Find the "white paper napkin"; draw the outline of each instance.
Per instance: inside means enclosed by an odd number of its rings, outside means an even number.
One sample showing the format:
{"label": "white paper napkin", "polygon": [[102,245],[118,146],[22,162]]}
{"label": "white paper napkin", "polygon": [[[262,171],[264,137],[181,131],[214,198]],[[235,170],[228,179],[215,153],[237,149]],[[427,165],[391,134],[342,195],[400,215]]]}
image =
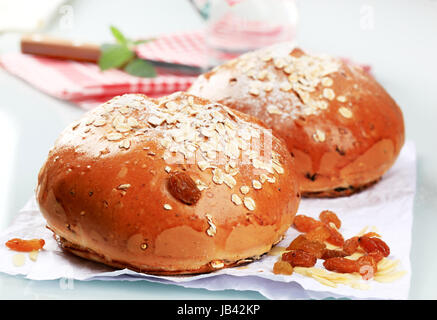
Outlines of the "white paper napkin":
{"label": "white paper napkin", "polygon": [[[291,276],[272,274],[273,265],[279,256],[265,255],[259,260],[240,268],[223,269],[212,273],[193,276],[156,276],[138,273],[130,270],[115,270],[100,264],[85,260],[63,252],[58,246],[49,230],[45,228],[45,221],[41,215],[34,198],[30,199],[26,206],[19,212],[10,226],[0,234],[0,271],[12,275],[22,275],[31,280],[48,280],[65,278],[76,280],[116,280],[135,281],[144,280],[162,283],[170,283],[192,288],[204,288],[210,290],[256,290],[269,299],[305,299],[310,298],[345,297],[363,299],[408,299],[411,274],[410,260],[411,232],[413,216],[413,206],[416,184],[416,154],[414,142],[408,141],[403,148],[399,157],[395,164],[379,183],[367,190],[349,197],[334,199],[303,199],[297,213],[317,217],[322,210],[328,209],[336,212],[342,221],[341,231],[346,239],[357,234],[366,226],[374,226],[390,246],[391,252],[389,258],[400,261],[399,269],[407,272],[403,277],[391,283],[380,283],[373,280],[364,282],[371,288],[365,290],[355,289],[341,284],[334,288],[326,286],[311,278],[295,273]],[[12,257],[18,253],[7,248],[4,244],[8,239],[17,238],[43,238],[46,242],[44,249],[40,252],[36,261],[32,261],[26,253],[24,266],[15,266]],[[299,233],[292,227],[286,232],[286,238],[278,245],[287,246]]]}

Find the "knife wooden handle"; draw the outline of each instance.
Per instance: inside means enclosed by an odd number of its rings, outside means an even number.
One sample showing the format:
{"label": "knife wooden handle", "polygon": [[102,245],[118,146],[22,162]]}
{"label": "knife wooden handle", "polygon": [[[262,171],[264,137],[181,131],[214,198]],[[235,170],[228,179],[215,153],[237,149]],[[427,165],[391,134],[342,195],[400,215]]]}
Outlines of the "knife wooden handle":
{"label": "knife wooden handle", "polygon": [[22,53],[38,55],[54,58],[90,62],[97,62],[101,53],[99,45],[57,38],[38,34],[32,34],[30,35],[26,35],[21,38],[21,51]]}

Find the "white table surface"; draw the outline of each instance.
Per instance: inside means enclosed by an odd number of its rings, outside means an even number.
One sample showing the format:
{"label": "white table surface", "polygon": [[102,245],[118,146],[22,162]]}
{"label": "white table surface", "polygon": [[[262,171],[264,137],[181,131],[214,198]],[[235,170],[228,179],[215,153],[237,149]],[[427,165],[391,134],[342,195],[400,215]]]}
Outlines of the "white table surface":
{"label": "white table surface", "polygon": [[[349,57],[357,61],[371,64],[375,76],[404,110],[407,138],[416,142],[418,159],[417,176],[417,192],[414,209],[413,241],[411,254],[412,272],[410,299],[437,299],[437,259],[435,246],[437,242],[437,144],[436,140],[437,110],[437,0],[362,0],[300,0],[299,5],[299,17],[298,42],[303,48]],[[0,135],[3,139],[0,158],[0,230],[6,228],[13,217],[33,194],[38,171],[60,131],[69,123],[80,116],[83,111],[71,104],[49,97],[0,69]],[[95,1],[67,1],[73,8],[73,26],[67,29],[60,24],[61,14],[57,13],[44,30],[52,34],[99,42],[112,40],[108,27],[112,23],[132,37],[152,36],[163,33],[194,30],[202,27],[202,22],[186,0],[136,1]],[[261,294],[251,291],[212,291],[139,281],[134,282],[106,281],[74,282],[73,288],[66,288],[58,281],[31,281],[24,278],[0,274],[0,299],[265,299]],[[19,34],[0,34],[0,54],[18,49]],[[374,16],[369,25],[369,14]]]}

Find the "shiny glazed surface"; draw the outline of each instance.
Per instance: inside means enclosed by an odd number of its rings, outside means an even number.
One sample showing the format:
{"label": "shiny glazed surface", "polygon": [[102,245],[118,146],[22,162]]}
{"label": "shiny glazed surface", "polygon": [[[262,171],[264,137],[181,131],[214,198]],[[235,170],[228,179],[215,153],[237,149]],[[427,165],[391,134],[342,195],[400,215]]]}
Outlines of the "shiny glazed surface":
{"label": "shiny glazed surface", "polygon": [[325,55],[308,54],[290,44],[282,44],[249,53],[216,68],[200,77],[189,89],[192,93],[227,105],[238,110],[259,118],[279,136],[283,138],[296,162],[301,190],[304,196],[328,196],[347,195],[377,181],[394,163],[404,142],[404,125],[402,112],[396,103],[375,79],[360,67]]}
{"label": "shiny glazed surface", "polygon": [[[198,273],[246,262],[268,251],[281,237],[291,224],[300,199],[293,162],[284,145],[255,119],[220,105],[182,93],[177,93],[159,100],[150,99],[142,95],[126,95],[115,98],[85,115],[81,120],[72,124],[61,134],[40,172],[37,198],[48,225],[59,237],[64,248],[84,257],[117,267],[126,267],[145,272],[164,274]],[[201,194],[192,205],[182,201],[181,190],[169,190],[169,180],[173,173],[181,173],[196,184]],[[258,155],[254,149],[257,137],[262,148]]]}

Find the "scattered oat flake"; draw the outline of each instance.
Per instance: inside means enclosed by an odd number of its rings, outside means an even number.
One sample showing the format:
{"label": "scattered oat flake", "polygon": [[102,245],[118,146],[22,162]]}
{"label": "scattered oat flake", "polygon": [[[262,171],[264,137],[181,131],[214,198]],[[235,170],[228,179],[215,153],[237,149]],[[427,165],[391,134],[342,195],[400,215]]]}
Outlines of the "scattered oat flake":
{"label": "scattered oat flake", "polygon": [[242,203],[242,201],[240,197],[236,194],[232,194],[231,198],[232,202],[236,205],[241,205]]}
{"label": "scattered oat flake", "polygon": [[233,188],[236,184],[236,180],[229,174],[224,174],[223,181],[229,188]]}
{"label": "scattered oat flake", "polygon": [[244,197],[243,202],[246,208],[251,211],[255,210],[256,206],[255,201],[250,197]]}
{"label": "scattered oat flake", "polygon": [[194,103],[194,97],[193,96],[189,96],[188,99],[188,104],[192,106]]}
{"label": "scattered oat flake", "polygon": [[258,180],[252,180],[252,185],[254,189],[258,189],[258,190],[262,188],[262,185],[260,181]]}
{"label": "scattered oat flake", "polygon": [[248,186],[244,185],[240,187],[240,192],[245,195],[249,193],[250,189]]}
{"label": "scattered oat flake", "polygon": [[273,85],[271,83],[267,83],[263,88],[265,92],[271,92],[273,89]]}
{"label": "scattered oat flake", "polygon": [[292,89],[292,85],[288,82],[284,82],[286,83],[281,84],[280,89],[281,90],[286,92]]}
{"label": "scattered oat flake", "polygon": [[135,118],[131,117],[130,116],[127,120],[127,124],[131,127],[137,127],[139,126],[138,122]]}
{"label": "scattered oat flake", "polygon": [[132,128],[126,123],[120,123],[115,126],[116,131],[120,132],[121,133],[129,132]]}
{"label": "scattered oat flake", "polygon": [[118,111],[123,114],[127,114],[130,110],[130,107],[126,105],[127,106],[124,106],[120,108],[119,109]]}
{"label": "scattered oat flake", "polygon": [[277,58],[273,61],[275,67],[279,69],[281,69],[285,67],[285,65],[286,65],[284,60]]}
{"label": "scattered oat flake", "polygon": [[[177,102],[174,101],[170,101],[165,104],[166,108],[167,108],[174,111],[178,109],[179,106]],[[190,104],[192,104],[191,102]]]}
{"label": "scattered oat flake", "polygon": [[288,75],[289,75],[293,72],[293,68],[289,65],[290,66],[286,66],[283,70],[283,72],[287,74]]}
{"label": "scattered oat flake", "polygon": [[328,88],[325,88],[323,91],[323,96],[329,100],[333,100],[335,97],[335,93],[332,89]]}
{"label": "scattered oat flake", "polygon": [[322,142],[325,141],[326,137],[324,132],[318,129],[316,129],[316,131],[313,135],[314,140],[318,142]]}
{"label": "scattered oat flake", "polygon": [[267,62],[272,60],[272,56],[269,54],[265,54],[262,58],[261,57],[262,61]]}
{"label": "scattered oat flake", "polygon": [[273,162],[272,167],[278,174],[283,174],[284,172],[284,170],[282,166],[275,163],[274,164]]}
{"label": "scattered oat flake", "polygon": [[321,82],[323,86],[328,87],[332,86],[333,82],[332,78],[328,77],[325,77],[321,79]]}
{"label": "scattered oat flake", "polygon": [[73,131],[77,129],[77,128],[80,124],[80,122],[75,122],[72,127],[72,129]]}
{"label": "scattered oat flake", "polygon": [[320,100],[317,104],[319,108],[324,110],[328,108],[329,104],[328,102],[324,100]]}
{"label": "scattered oat flake", "polygon": [[207,184],[206,184],[202,181],[199,179],[198,178],[195,182],[197,186],[197,188],[201,191],[202,191],[208,188]]}
{"label": "scattered oat flake", "polygon": [[164,204],[163,208],[166,210],[171,210],[172,208],[173,207],[169,204]]}
{"label": "scattered oat flake", "polygon": [[225,175],[221,169],[217,168],[216,167],[213,171],[213,176],[212,178],[213,182],[220,185],[221,184],[225,181],[224,180]]}
{"label": "scattered oat flake", "polygon": [[267,70],[261,70],[263,71],[259,72],[257,76],[258,80],[262,80],[261,81],[265,79],[267,75]]}
{"label": "scattered oat flake", "polygon": [[353,114],[351,110],[345,107],[340,107],[338,110],[341,115],[346,118],[352,118]]}
{"label": "scattered oat flake", "polygon": [[121,148],[128,149],[130,148],[130,140],[126,139],[124,140],[119,143],[119,147]]}
{"label": "scattered oat flake", "polygon": [[122,184],[118,186],[117,189],[122,190],[126,190],[132,186],[129,184]]}
{"label": "scattered oat flake", "polygon": [[124,136],[120,133],[119,133],[113,132],[115,133],[110,133],[106,136],[107,140],[111,141],[115,141],[120,139]]}
{"label": "scattered oat flake", "polygon": [[339,102],[343,102],[343,103],[347,101],[345,100],[347,100],[345,96],[338,96],[337,99]]}
{"label": "scattered oat flake", "polygon": [[250,87],[249,92],[251,95],[258,96],[260,93],[258,89],[256,88],[251,88]]}
{"label": "scattered oat flake", "polygon": [[267,111],[271,114],[281,114],[283,113],[277,106],[273,105],[269,105],[267,108]]}
{"label": "scattered oat flake", "polygon": [[89,119],[85,119],[85,125],[87,125],[87,126],[92,124],[95,120],[94,118],[87,118]]}
{"label": "scattered oat flake", "polygon": [[207,214],[205,216],[209,225],[209,227],[206,231],[207,235],[212,237],[216,234],[217,230],[217,229],[213,222],[212,223],[212,219],[211,215]]}
{"label": "scattered oat flake", "polygon": [[106,124],[106,120],[102,118],[98,118],[100,119],[95,120],[93,124],[96,127],[104,126]]}
{"label": "scattered oat flake", "polygon": [[148,118],[148,122],[153,125],[157,126],[161,125],[164,121],[164,119],[162,118],[160,118],[156,116],[153,115]]}
{"label": "scattered oat flake", "polygon": [[270,183],[275,183],[276,182],[276,178],[274,176],[272,177],[267,177],[267,181]]}
{"label": "scattered oat flake", "polygon": [[200,160],[202,161],[198,161],[197,164],[200,170],[202,171],[206,170],[206,169],[211,167],[210,163],[206,161]]}
{"label": "scattered oat flake", "polygon": [[260,160],[256,158],[253,158],[252,161],[253,166],[257,169],[263,169],[265,167],[263,162]]}

